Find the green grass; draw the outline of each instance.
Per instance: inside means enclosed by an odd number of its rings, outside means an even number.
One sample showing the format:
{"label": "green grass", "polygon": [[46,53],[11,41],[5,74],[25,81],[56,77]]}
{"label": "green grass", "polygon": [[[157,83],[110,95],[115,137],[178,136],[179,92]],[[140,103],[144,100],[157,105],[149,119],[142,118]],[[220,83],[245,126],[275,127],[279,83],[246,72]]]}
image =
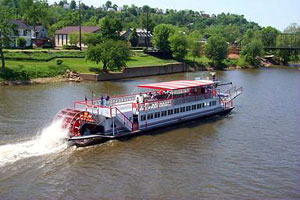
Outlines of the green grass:
{"label": "green grass", "polygon": [[[59,59],[54,59],[48,62],[44,61],[28,60],[18,60],[6,59],[6,66],[7,70],[4,72],[0,72],[0,79],[17,80],[25,80],[34,78],[47,77],[52,77],[63,74],[67,68],[80,73],[99,73],[102,69],[102,63],[98,64],[90,61],[86,61],[85,58],[61,58]],[[168,60],[161,59],[141,53],[135,53],[130,58],[126,65],[129,67],[152,66],[164,65],[170,63],[175,63],[178,61],[170,59]],[[57,65],[57,60],[61,60],[64,62],[60,65]]]}
{"label": "green grass", "polygon": [[199,58],[197,57],[195,60],[195,62],[194,60],[194,59],[191,55],[187,55],[185,59],[190,62],[194,62],[198,63],[199,64],[205,66],[209,66],[209,62],[211,62],[211,60],[205,56],[204,55]]}
{"label": "green grass", "polygon": [[49,61],[56,58],[83,58],[85,57],[85,53],[83,50],[82,52],[78,51],[53,51],[44,50],[40,51],[5,51],[5,58],[9,60],[31,61]]}

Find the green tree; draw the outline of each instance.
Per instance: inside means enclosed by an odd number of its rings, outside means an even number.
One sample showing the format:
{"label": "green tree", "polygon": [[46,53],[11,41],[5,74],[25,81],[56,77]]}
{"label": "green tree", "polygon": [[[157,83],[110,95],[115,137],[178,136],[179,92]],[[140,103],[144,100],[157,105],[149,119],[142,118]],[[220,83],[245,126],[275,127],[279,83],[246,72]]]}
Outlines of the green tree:
{"label": "green tree", "polygon": [[1,69],[4,71],[5,69],[5,60],[3,51],[3,47],[8,46],[10,41],[10,34],[14,27],[13,26],[10,22],[12,16],[11,9],[7,7],[3,6],[0,6],[0,53],[2,65]]}
{"label": "green tree", "polygon": [[263,53],[263,45],[261,41],[257,40],[254,40],[248,44],[242,49],[241,54],[245,59],[247,62],[255,66],[259,65],[258,64],[258,59]]}
{"label": "green tree", "polygon": [[130,42],[132,47],[136,47],[138,44],[138,36],[135,28],[134,28],[131,33],[129,39]]}
{"label": "green tree", "polygon": [[95,46],[96,46],[96,45],[101,43],[102,41],[103,43],[103,39],[101,34],[99,33],[95,34],[88,34],[85,41],[89,47],[90,45]]}
{"label": "green tree", "polygon": [[75,10],[76,8],[76,4],[75,0],[72,0],[70,4],[70,9]]}
{"label": "green tree", "polygon": [[220,36],[213,36],[208,39],[204,49],[205,55],[213,61],[214,66],[221,67],[222,67],[222,63],[224,59],[226,59],[228,52],[228,45],[225,38],[224,38]]}
{"label": "green tree", "polygon": [[169,37],[169,40],[172,53],[172,56],[179,60],[183,60],[187,54],[187,50],[188,44],[186,37],[184,34],[176,33]]}
{"label": "green tree", "polygon": [[102,36],[106,39],[112,39],[117,40],[115,39],[120,39],[120,33],[122,29],[122,25],[120,20],[116,18],[111,18],[105,17],[100,20],[100,24]]}
{"label": "green tree", "polygon": [[70,33],[69,36],[69,43],[72,45],[76,46],[79,42],[79,33],[77,32],[72,32],[74,33]]}
{"label": "green tree", "polygon": [[202,33],[201,35],[200,31],[192,31],[188,36],[188,46],[190,54],[193,58],[194,62],[196,58],[201,56],[202,45],[201,40],[202,42]]}
{"label": "green tree", "polygon": [[[48,24],[48,14],[47,9],[48,5],[46,2],[42,1],[25,0],[21,0],[20,5],[24,13],[23,17],[26,22],[31,25],[33,25],[33,29],[35,33],[36,29],[35,28],[37,24],[41,24],[46,25]],[[34,37],[36,36],[34,32]]]}
{"label": "green tree", "polygon": [[89,60],[93,61],[97,63],[102,62],[103,64],[103,70],[104,72],[108,72],[108,68],[109,69],[113,71],[115,70],[119,70],[123,67],[126,67],[126,61],[128,60],[130,53],[129,48],[126,42],[122,41],[107,40],[102,43],[95,46],[89,46],[87,52],[86,59]]}
{"label": "green tree", "polygon": [[279,33],[280,32],[276,29],[270,26],[263,28],[262,33],[262,42],[265,47],[274,47],[276,44],[276,39]]}
{"label": "green tree", "polygon": [[154,29],[153,36],[153,44],[161,51],[165,53],[171,52],[170,51],[170,49],[169,36],[173,34],[175,30],[173,26],[171,25],[163,24],[159,24],[161,25],[157,25]]}

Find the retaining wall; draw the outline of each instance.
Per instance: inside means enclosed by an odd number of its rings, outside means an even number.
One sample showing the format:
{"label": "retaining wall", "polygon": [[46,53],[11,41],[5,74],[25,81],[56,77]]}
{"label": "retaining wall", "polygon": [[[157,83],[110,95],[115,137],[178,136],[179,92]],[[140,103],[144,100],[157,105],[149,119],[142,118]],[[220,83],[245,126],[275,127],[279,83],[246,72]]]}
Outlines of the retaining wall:
{"label": "retaining wall", "polygon": [[176,64],[171,64],[159,66],[153,66],[139,67],[125,68],[125,69],[122,73],[118,73],[98,74],[100,75],[94,74],[80,74],[81,78],[84,80],[100,81],[113,80],[130,78],[148,76],[157,75],[170,74],[175,73],[184,72],[188,71],[188,67],[186,64],[182,63],[174,63]]}

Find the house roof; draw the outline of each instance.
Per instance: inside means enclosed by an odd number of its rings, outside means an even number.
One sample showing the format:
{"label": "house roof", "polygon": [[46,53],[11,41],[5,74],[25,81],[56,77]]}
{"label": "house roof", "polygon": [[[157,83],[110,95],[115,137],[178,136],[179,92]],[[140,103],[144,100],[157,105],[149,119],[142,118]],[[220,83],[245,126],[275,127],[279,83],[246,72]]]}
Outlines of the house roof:
{"label": "house roof", "polygon": [[[67,34],[75,32],[79,32],[79,26],[67,26],[61,29],[56,31],[55,34]],[[82,33],[92,33],[96,32],[100,30],[100,27],[94,26],[82,26],[81,29]]]}
{"label": "house roof", "polygon": [[18,19],[12,19],[11,22],[12,24],[16,25],[18,29],[31,30],[32,30],[32,27],[28,25],[25,21]]}
{"label": "house roof", "polygon": [[158,83],[154,83],[148,84],[138,85],[138,87],[143,88],[153,89],[168,90],[173,90],[189,88],[203,86],[211,85],[215,83],[214,82],[210,80],[178,80],[176,81],[162,82]]}

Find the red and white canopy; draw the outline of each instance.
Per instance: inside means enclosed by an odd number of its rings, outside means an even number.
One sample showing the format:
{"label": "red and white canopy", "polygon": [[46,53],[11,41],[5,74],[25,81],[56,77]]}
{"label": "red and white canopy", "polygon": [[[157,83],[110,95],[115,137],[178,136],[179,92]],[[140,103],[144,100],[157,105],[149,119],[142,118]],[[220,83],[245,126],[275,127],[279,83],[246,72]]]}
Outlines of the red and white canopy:
{"label": "red and white canopy", "polygon": [[174,81],[155,83],[139,85],[137,86],[140,88],[159,89],[164,90],[173,90],[189,88],[196,87],[205,86],[214,84],[214,82],[210,80],[176,80],[178,81]]}

